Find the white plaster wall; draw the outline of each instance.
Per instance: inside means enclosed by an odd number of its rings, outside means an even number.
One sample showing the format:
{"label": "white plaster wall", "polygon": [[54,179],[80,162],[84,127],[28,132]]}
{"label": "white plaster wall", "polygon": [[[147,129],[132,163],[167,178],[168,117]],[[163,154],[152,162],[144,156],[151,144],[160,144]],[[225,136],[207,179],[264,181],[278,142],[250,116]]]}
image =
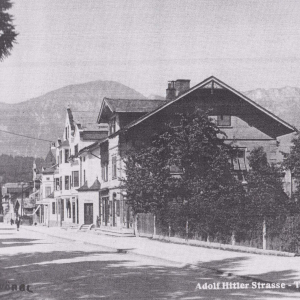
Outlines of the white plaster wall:
{"label": "white plaster wall", "polygon": [[92,203],[93,205],[93,224],[96,224],[97,218],[97,217],[99,214],[99,193],[97,192],[79,192],[79,196],[78,194],[79,200],[79,224],[83,224],[84,222],[84,203]]}

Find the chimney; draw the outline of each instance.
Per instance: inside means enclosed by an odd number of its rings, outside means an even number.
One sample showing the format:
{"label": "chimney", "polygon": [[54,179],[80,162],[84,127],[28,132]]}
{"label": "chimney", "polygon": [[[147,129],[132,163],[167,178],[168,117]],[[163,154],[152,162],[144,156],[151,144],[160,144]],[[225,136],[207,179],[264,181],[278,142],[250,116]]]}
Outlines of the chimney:
{"label": "chimney", "polygon": [[169,101],[170,101],[176,98],[176,92],[175,85],[175,81],[169,81],[168,84],[168,88],[166,90],[166,100]]}
{"label": "chimney", "polygon": [[179,79],[175,81],[169,81],[168,84],[168,89],[166,89],[166,99],[167,101],[171,101],[182,94],[189,89],[190,89],[190,80],[184,79]]}
{"label": "chimney", "polygon": [[55,142],[51,142],[50,150],[51,148],[51,150],[55,150],[56,149],[56,145]]}
{"label": "chimney", "polygon": [[175,83],[176,95],[176,97],[181,95],[182,94],[186,91],[190,89],[190,80],[186,79],[177,79]]}

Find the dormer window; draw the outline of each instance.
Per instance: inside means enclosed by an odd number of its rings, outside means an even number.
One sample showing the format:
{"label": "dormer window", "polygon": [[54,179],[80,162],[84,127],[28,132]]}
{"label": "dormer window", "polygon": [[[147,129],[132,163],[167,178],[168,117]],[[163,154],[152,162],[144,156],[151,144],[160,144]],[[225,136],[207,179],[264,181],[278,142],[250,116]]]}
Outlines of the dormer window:
{"label": "dormer window", "polygon": [[116,117],[113,117],[110,121],[110,134],[114,134],[116,131]]}
{"label": "dormer window", "polygon": [[231,116],[229,115],[218,115],[217,118],[217,126],[231,126]]}

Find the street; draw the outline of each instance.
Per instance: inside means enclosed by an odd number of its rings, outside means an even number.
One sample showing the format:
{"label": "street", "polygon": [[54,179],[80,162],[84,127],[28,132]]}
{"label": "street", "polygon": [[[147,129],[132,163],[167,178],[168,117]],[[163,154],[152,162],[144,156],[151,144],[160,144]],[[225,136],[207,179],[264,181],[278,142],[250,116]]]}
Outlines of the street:
{"label": "street", "polygon": [[[229,277],[215,271],[193,265],[185,265],[161,259],[128,253],[118,253],[114,250],[108,248],[71,241],[27,230],[23,226],[18,232],[14,226],[0,224],[0,264],[1,268],[0,299],[92,299],[96,298],[107,299],[254,299],[299,299],[299,293],[291,290],[283,289],[270,290],[266,289],[234,289],[233,286],[248,284],[251,288],[251,281],[237,277]],[[217,289],[217,282],[223,283],[227,282],[231,289]],[[25,284],[25,291],[19,290],[21,284]],[[18,290],[12,290],[13,285],[17,285]],[[212,289],[205,289],[206,282]],[[6,289],[9,285],[10,290]]]}

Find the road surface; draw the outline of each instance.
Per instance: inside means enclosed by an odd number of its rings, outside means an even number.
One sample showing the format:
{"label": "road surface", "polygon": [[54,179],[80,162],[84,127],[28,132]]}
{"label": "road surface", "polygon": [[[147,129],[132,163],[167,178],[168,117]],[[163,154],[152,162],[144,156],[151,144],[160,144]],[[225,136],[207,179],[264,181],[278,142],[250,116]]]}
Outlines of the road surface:
{"label": "road surface", "polygon": [[[0,299],[137,299],[228,299],[232,300],[249,299],[300,299],[300,293],[285,289],[253,289],[251,281],[222,274],[216,271],[191,265],[185,265],[155,258],[127,253],[118,253],[111,249],[78,242],[74,242],[26,230],[22,226],[19,232],[14,226],[0,224]],[[208,286],[212,289],[204,289]]]}

